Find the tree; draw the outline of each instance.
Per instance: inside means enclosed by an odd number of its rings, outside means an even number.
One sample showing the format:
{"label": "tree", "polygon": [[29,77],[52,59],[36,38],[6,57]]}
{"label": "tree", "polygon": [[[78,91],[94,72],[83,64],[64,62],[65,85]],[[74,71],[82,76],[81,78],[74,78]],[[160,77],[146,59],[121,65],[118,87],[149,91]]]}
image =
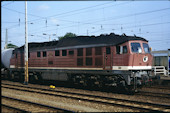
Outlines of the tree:
{"label": "tree", "polygon": [[16,48],[19,47],[13,44],[9,43],[7,46],[7,48]]}
{"label": "tree", "polygon": [[69,32],[70,33],[66,33],[64,36],[58,37],[59,39],[60,40],[64,38],[72,37],[76,37],[77,35],[73,33]]}

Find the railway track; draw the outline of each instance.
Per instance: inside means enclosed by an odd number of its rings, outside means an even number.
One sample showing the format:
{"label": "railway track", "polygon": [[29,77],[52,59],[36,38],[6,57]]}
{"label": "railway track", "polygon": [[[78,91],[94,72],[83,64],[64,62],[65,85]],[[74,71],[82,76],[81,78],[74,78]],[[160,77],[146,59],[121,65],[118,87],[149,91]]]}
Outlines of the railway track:
{"label": "railway track", "polygon": [[151,87],[147,87],[147,88],[160,89],[170,90],[170,87],[164,86],[166,87],[160,86],[149,86]]}
{"label": "railway track", "polygon": [[10,106],[9,105],[1,104],[1,108],[2,112],[11,112],[20,113],[24,112],[25,113],[30,113],[28,111],[21,109]]}
{"label": "railway track", "polygon": [[114,106],[124,107],[132,109],[136,109],[142,111],[162,112],[170,112],[170,105],[157,104],[153,103],[144,102],[129,100],[125,99],[121,99],[110,97],[106,97],[93,95],[85,94],[70,92],[63,91],[59,91],[48,89],[37,88],[26,86],[15,85],[7,84],[2,83],[1,87],[10,89],[23,91],[35,93],[45,94],[46,95],[57,96],[61,97],[74,99],[79,100],[92,102]]}
{"label": "railway track", "polygon": [[[5,104],[2,104],[2,107],[4,107],[12,111],[21,112],[74,112],[72,111],[68,111],[70,110],[63,109],[56,107],[43,104],[33,102],[19,99],[11,97],[5,96],[1,96],[3,102],[6,101],[11,101],[9,102],[13,104],[17,103],[15,104],[17,105],[13,106]],[[18,106],[18,103],[21,105],[22,103],[22,105],[23,106]]]}
{"label": "railway track", "polygon": [[139,93],[134,94],[136,95],[149,96],[151,97],[164,98],[170,99],[170,94],[168,93],[156,93],[158,92],[154,93],[156,92],[144,91],[139,91]]}

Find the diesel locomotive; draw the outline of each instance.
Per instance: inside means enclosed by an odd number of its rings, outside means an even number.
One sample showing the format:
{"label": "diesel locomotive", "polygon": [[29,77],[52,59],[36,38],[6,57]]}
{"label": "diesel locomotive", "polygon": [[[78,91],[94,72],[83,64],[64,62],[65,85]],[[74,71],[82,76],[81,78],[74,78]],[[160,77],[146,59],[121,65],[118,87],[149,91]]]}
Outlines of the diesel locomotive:
{"label": "diesel locomotive", "polygon": [[[153,58],[150,52],[149,46],[147,40],[141,37],[133,36],[126,36],[125,34],[119,35],[112,33],[104,35],[96,36],[84,36],[70,37],[66,38],[56,41],[45,42],[39,43],[29,43],[28,62],[29,77],[35,80],[39,81],[44,80],[63,81],[71,83],[76,84],[93,87],[93,86],[102,87],[113,87],[124,88],[130,91],[134,91],[148,82],[152,76],[151,72],[152,68],[152,60]],[[13,79],[24,79],[24,46],[10,50],[9,58],[7,59],[9,63],[6,67],[9,71],[8,78]],[[7,58],[4,54],[2,57]]]}

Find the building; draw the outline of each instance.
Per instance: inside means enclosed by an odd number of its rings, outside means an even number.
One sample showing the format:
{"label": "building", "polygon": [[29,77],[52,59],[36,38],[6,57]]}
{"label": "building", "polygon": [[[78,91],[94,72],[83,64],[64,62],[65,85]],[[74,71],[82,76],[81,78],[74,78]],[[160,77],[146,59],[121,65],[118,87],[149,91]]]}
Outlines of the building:
{"label": "building", "polygon": [[164,66],[164,67],[166,71],[165,73],[167,73],[165,74],[169,76],[170,74],[170,49],[166,50],[154,51],[152,51],[152,55],[154,56],[153,62],[153,66],[159,67]]}

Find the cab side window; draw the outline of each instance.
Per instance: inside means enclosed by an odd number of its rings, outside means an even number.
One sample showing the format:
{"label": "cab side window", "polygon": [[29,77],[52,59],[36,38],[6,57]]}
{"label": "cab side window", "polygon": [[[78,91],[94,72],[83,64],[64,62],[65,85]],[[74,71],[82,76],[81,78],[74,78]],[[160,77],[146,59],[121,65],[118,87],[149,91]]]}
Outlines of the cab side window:
{"label": "cab side window", "polygon": [[128,53],[127,46],[116,46],[116,54],[124,54]]}
{"label": "cab side window", "polygon": [[127,46],[123,46],[123,54],[129,52],[127,50]]}
{"label": "cab side window", "polygon": [[120,54],[120,46],[116,46],[116,54]]}

